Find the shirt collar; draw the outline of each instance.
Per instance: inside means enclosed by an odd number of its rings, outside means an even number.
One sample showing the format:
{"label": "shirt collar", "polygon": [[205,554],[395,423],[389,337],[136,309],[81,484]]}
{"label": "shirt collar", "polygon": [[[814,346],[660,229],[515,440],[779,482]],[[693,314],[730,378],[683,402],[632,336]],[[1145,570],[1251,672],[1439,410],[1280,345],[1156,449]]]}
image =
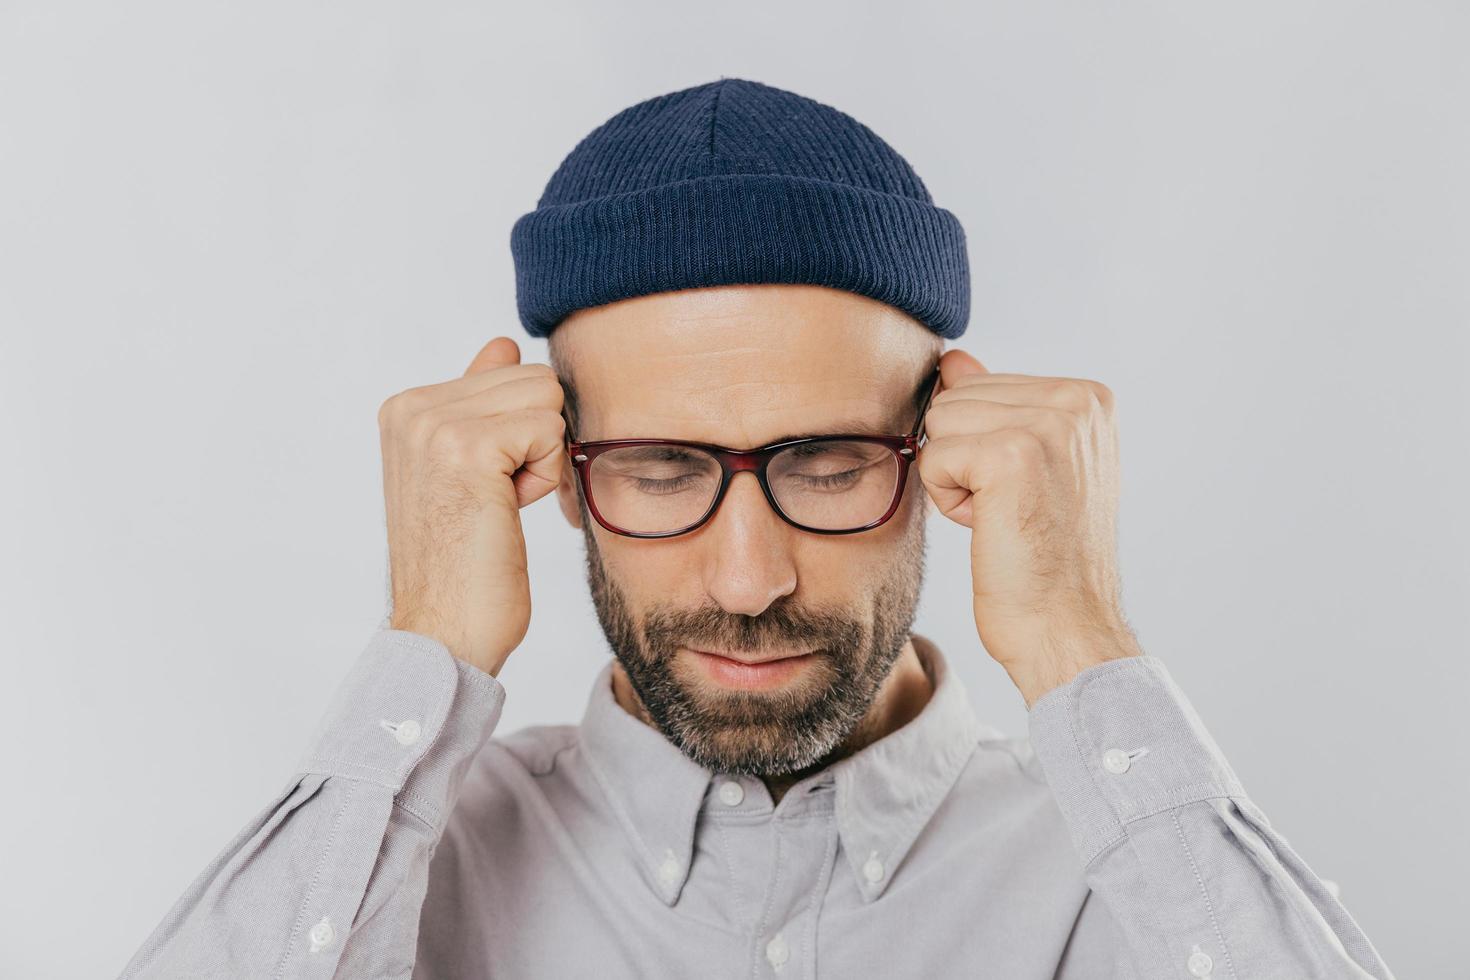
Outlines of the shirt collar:
{"label": "shirt collar", "polygon": [[[835,783],[837,829],[860,894],[869,902],[880,896],[925,826],[948,793],[982,736],[1001,734],[977,721],[964,686],[936,645],[922,635],[910,633],[917,654],[933,685],[933,694],[917,716],[903,726],[791,787],[788,797],[817,782]],[[581,723],[581,742],[591,770],[636,853],[641,874],[652,891],[670,906],[676,902],[688,874],[698,817],[712,791],[714,771],[696,764],[659,732],[624,710],[614,697],[611,682],[614,661],[609,661],[596,676]]]}

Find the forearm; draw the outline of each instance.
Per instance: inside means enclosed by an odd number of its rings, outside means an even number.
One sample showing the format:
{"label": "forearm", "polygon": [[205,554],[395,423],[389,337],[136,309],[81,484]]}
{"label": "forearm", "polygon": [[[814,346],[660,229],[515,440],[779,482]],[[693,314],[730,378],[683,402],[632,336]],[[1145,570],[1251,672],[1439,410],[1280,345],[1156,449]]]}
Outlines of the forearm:
{"label": "forearm", "polygon": [[457,797],[465,771],[498,723],[505,691],[494,678],[454,658],[438,643],[410,632],[376,631],[340,687],[292,778],[200,872],[124,969],[122,977],[320,977],[404,974],[413,966],[420,905],[427,885],[429,858]]}
{"label": "forearm", "polygon": [[1350,914],[1257,808],[1193,708],[1157,657],[1127,657],[1090,667],[1040,697],[1029,715],[1030,737],[1070,831],[1089,884],[1107,906],[1118,927],[1117,940],[1145,975],[1244,978],[1343,978],[1392,980],[1393,975]]}

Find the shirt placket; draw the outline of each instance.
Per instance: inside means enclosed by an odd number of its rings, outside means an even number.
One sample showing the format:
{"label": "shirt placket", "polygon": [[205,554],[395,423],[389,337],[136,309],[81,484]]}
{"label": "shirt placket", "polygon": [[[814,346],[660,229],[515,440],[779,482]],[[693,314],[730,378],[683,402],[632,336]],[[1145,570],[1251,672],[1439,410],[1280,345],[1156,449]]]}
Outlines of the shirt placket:
{"label": "shirt placket", "polygon": [[749,975],[757,980],[807,980],[816,976],[816,928],[837,855],[838,839],[830,777],[809,785],[794,786],[782,800],[771,819],[769,868],[764,898],[755,913]]}

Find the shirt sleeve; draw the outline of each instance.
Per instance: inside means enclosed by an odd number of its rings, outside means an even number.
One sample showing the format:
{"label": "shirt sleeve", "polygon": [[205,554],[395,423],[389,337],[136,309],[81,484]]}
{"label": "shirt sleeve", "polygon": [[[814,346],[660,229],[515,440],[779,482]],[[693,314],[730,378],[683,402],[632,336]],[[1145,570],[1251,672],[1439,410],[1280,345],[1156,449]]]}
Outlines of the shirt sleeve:
{"label": "shirt sleeve", "polygon": [[1158,658],[1142,654],[1092,666],[1036,700],[1028,714],[1029,737],[1083,864],[1087,882],[1109,911],[1121,950],[1098,951],[1132,963],[1141,975],[1263,980],[1313,978],[1324,980],[1394,980],[1393,974],[1330,886],[1317,876],[1255,805],[1192,706]]}
{"label": "shirt sleeve", "polygon": [[378,629],[341,683],[291,777],[194,879],[122,971],[122,980],[153,978],[287,978],[409,977],[413,968],[420,911],[426,891],[430,860],[472,760],[490,737],[501,715],[506,691],[495,677],[452,656],[440,642],[406,630]]}

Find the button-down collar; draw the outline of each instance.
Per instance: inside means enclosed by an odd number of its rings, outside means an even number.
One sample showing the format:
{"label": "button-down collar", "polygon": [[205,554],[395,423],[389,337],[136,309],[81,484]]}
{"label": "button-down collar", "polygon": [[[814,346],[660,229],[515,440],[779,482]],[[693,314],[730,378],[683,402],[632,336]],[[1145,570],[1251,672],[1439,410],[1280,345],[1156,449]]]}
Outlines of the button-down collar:
{"label": "button-down collar", "polygon": [[[790,787],[787,796],[804,791],[810,784],[835,781],[837,831],[860,893],[869,902],[881,895],[916,839],[955,782],[981,737],[1001,734],[977,720],[964,687],[932,640],[910,633],[917,654],[933,685],[933,694],[917,716],[898,729]],[[611,681],[614,661],[609,660],[595,679],[581,723],[581,742],[592,770],[636,853],[645,882],[668,905],[675,903],[689,872],[697,821],[716,771],[697,765],[663,735],[622,708],[614,697]]]}

